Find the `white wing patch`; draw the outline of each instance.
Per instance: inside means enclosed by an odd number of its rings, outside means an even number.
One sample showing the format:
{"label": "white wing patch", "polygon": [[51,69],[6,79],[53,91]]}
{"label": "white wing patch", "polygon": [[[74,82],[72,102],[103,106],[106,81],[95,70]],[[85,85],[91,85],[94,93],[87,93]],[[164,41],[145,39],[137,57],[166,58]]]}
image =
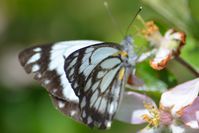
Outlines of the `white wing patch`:
{"label": "white wing patch", "polygon": [[37,53],[31,57],[28,61],[27,64],[29,64],[37,61],[41,58],[41,54],[39,53]]}
{"label": "white wing patch", "polygon": [[109,47],[104,47],[100,48],[95,51],[94,52],[92,55],[91,59],[91,63],[93,64],[97,64],[104,59],[109,56],[113,54],[118,52],[118,49],[113,48]]}
{"label": "white wing patch", "polygon": [[110,69],[117,65],[118,64],[122,62],[118,59],[116,58],[111,58],[109,59],[108,59],[101,64],[101,67],[104,69]]}
{"label": "white wing patch", "polygon": [[30,71],[35,72],[39,71],[40,67],[38,64],[36,64],[32,66],[32,70]]}
{"label": "white wing patch", "polygon": [[[100,86],[100,91],[103,93],[106,89],[107,91],[107,89],[110,85],[112,81],[113,81],[116,74],[120,68],[122,66],[119,66],[114,69],[109,71],[102,79]],[[121,64],[121,61],[120,62]]]}
{"label": "white wing patch", "polygon": [[38,47],[38,48],[33,49],[34,52],[41,52],[42,49]]}

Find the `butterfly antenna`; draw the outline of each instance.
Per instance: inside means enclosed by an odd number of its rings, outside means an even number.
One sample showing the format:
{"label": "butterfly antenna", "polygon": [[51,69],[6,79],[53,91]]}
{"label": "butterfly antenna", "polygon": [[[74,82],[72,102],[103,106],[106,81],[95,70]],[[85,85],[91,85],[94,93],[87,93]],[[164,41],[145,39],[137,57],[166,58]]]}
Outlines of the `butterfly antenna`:
{"label": "butterfly antenna", "polygon": [[118,23],[113,16],[110,9],[107,1],[104,1],[104,5],[107,11],[107,12],[113,23],[118,30],[122,36],[123,38],[124,36],[124,35]]}
{"label": "butterfly antenna", "polygon": [[136,13],[131,21],[128,26],[126,30],[125,36],[127,36],[128,33],[130,28],[134,22],[139,13],[142,11],[142,6],[140,6],[138,11]]}

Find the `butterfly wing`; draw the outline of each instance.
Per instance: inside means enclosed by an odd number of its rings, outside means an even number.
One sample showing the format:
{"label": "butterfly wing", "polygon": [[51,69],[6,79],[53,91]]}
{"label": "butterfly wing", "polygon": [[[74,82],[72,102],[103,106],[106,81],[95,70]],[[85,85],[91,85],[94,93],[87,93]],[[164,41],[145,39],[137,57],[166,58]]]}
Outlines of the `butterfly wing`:
{"label": "butterfly wing", "polygon": [[63,41],[65,42],[61,42],[53,44],[38,46],[26,49],[19,54],[19,60],[22,66],[23,66],[27,73],[34,73],[34,78],[42,84],[46,89],[52,97],[52,98],[54,102],[60,110],[64,110],[66,114],[72,116],[77,120],[79,120],[78,107],[79,103],[79,99],[75,94],[71,86],[71,85],[66,77],[64,70],[64,64],[65,58],[67,58],[70,54],[78,49],[89,46],[95,44],[100,43],[102,42],[96,41]]}
{"label": "butterfly wing", "polygon": [[121,93],[124,83],[125,68],[123,60],[120,54],[119,54],[122,50],[121,46],[109,43],[103,43],[99,45],[94,45],[87,47],[83,48],[72,53],[65,61],[65,67],[64,67],[67,77],[80,101],[79,105],[81,113],[81,117],[84,123],[85,123],[91,127],[95,126],[104,129],[110,127],[114,115],[117,109],[122,93]]}
{"label": "butterfly wing", "polygon": [[81,116],[80,117],[81,112],[80,114],[79,104],[77,103],[66,100],[56,97],[52,95],[50,95],[52,101],[56,109],[60,111],[66,115],[66,116],[70,116],[78,122],[82,123]]}

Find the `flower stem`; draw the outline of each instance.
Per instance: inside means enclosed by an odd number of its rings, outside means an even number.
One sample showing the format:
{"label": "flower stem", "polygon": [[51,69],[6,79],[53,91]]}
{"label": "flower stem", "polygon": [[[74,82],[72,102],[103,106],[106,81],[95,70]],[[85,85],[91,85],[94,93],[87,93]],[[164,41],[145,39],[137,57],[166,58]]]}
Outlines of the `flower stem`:
{"label": "flower stem", "polygon": [[182,65],[188,69],[191,73],[197,77],[199,77],[199,72],[196,70],[188,63],[183,59],[181,57],[177,57],[175,58],[176,60],[177,61]]}

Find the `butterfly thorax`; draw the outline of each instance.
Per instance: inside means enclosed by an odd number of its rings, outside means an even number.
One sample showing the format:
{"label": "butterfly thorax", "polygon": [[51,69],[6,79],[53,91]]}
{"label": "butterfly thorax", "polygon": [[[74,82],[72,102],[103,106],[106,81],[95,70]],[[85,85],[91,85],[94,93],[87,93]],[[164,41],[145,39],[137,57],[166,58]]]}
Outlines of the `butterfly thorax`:
{"label": "butterfly thorax", "polygon": [[127,54],[128,55],[127,64],[131,66],[132,67],[136,66],[135,65],[136,59],[137,59],[137,55],[134,50],[134,46],[133,48],[134,44],[134,41],[132,37],[130,36],[126,36],[125,38],[121,43],[121,44],[124,48],[124,50]]}

